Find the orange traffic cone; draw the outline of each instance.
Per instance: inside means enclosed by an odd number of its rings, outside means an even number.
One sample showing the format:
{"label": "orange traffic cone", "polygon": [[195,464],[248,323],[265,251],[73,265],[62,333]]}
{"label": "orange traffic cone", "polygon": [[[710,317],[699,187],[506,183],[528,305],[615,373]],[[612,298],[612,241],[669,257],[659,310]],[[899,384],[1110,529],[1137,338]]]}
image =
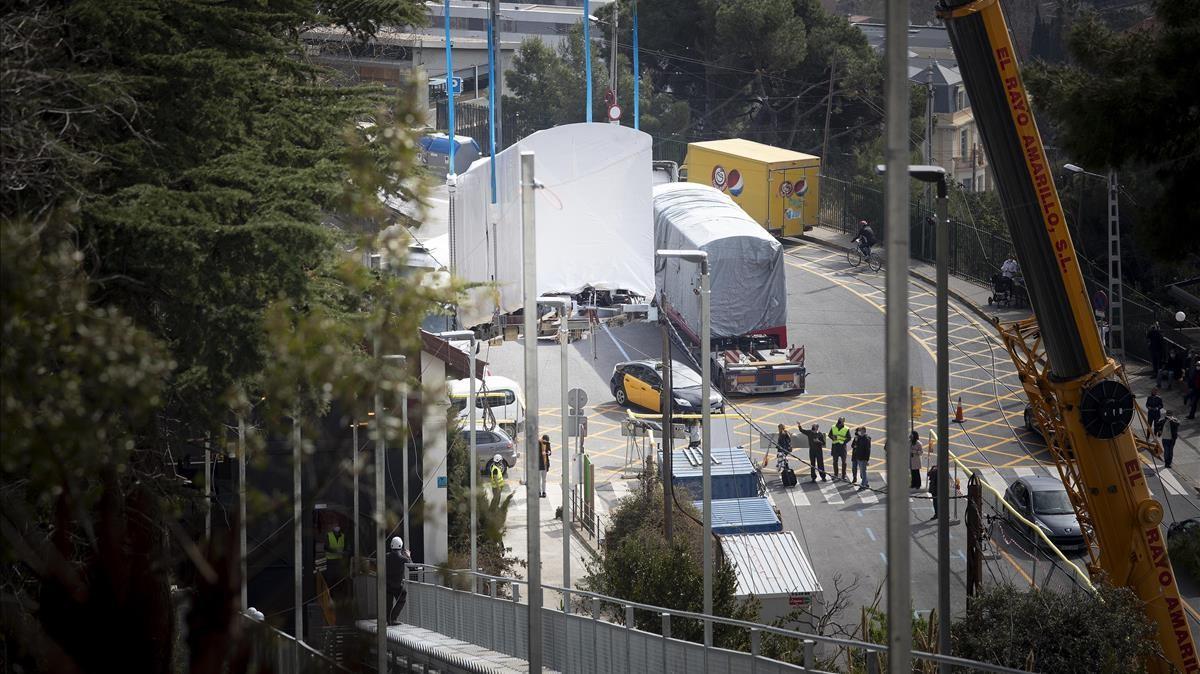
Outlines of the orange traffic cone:
{"label": "orange traffic cone", "polygon": [[956,409],[955,411],[954,422],[959,423],[964,423],[964,417],[962,404],[961,397],[959,397],[957,403]]}

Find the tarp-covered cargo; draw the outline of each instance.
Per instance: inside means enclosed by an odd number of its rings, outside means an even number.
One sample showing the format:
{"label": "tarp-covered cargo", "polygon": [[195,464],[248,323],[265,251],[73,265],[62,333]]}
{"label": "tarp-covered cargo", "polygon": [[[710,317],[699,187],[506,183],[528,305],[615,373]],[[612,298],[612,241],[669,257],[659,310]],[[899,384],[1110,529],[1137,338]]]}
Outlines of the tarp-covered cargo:
{"label": "tarp-covered cargo", "polygon": [[[727,196],[709,186],[690,183],[675,183],[655,186],[653,196],[655,245],[657,249],[698,249],[707,252],[710,270],[712,338],[735,337],[752,334],[779,334],[781,346],[786,344],[785,332],[787,316],[785,276],[782,246]],[[663,308],[686,330],[693,341],[698,341],[700,329],[699,312],[699,267],[694,263],[677,259],[658,259],[655,263],[656,286],[665,300]]]}
{"label": "tarp-covered cargo", "polygon": [[451,269],[460,280],[488,285],[469,290],[469,301],[460,304],[459,317],[463,328],[490,322],[496,312],[507,314],[522,307],[522,232],[519,153],[534,151],[535,179],[545,187],[535,191],[537,294],[576,293],[589,286],[601,290],[624,290],[647,298],[653,295],[651,199],[651,136],[628,127],[608,124],[570,124],[536,132],[499,153],[496,159],[496,204],[491,204],[491,158],[480,159],[458,177],[452,199],[454,212],[450,229]]}

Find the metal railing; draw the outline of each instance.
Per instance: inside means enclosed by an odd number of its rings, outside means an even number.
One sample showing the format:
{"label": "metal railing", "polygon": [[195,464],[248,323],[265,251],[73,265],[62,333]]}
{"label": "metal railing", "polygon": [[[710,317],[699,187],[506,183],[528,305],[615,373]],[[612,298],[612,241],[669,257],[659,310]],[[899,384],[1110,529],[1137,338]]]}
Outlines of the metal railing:
{"label": "metal railing", "polygon": [[[543,608],[542,658],[544,666],[560,671],[581,672],[634,672],[661,673],[703,671],[715,674],[738,672],[769,674],[776,672],[819,672],[819,658],[837,656],[838,663],[849,660],[860,664],[865,671],[880,671],[889,649],[884,645],[806,633],[773,626],[643,604],[589,592],[545,584],[544,597],[560,596],[558,608]],[[408,601],[401,619],[406,623],[523,660],[528,658],[527,632],[528,606],[521,602],[526,581],[463,570],[451,571],[414,563],[409,566]],[[743,631],[748,638],[748,651],[715,647],[705,648],[703,644],[672,636],[672,627],[697,626],[710,621],[717,633]],[[914,665],[943,663],[970,671],[1018,674],[1020,670],[950,656],[914,651]],[[788,650],[797,662],[787,662],[763,655],[763,640],[767,637],[793,645]]]}
{"label": "metal railing", "polygon": [[246,632],[250,653],[250,661],[246,670],[250,672],[270,672],[274,674],[349,674],[351,671],[324,653],[286,633],[244,614],[238,614]]}

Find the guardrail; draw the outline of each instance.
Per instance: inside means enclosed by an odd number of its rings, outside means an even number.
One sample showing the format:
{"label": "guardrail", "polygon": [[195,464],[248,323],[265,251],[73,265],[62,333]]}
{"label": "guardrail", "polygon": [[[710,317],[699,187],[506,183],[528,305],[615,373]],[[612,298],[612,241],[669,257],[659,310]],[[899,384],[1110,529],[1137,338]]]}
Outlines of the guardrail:
{"label": "guardrail", "polygon": [[350,674],[351,670],[346,668],[324,653],[286,633],[279,630],[266,623],[241,613],[239,618],[247,635],[250,653],[250,659],[246,671],[270,672],[277,674]]}
{"label": "guardrail", "polygon": [[[868,671],[882,671],[888,650],[886,645],[799,632],[778,627],[660,607],[553,585],[543,585],[545,599],[559,595],[558,608],[543,608],[543,666],[560,671],[669,673],[702,671],[717,674],[739,672],[766,674],[777,672],[822,672],[817,667],[819,653],[827,657],[836,655],[839,663],[847,660]],[[408,602],[402,616],[405,622],[520,659],[528,659],[527,621],[530,609],[520,601],[527,581],[464,570],[448,570],[414,563],[409,566]],[[672,636],[672,627],[688,623],[698,625],[711,621],[715,632],[743,629],[748,636],[749,651],[711,647]],[[913,651],[913,663],[943,663],[973,671],[1018,674],[1021,670],[944,655]],[[786,662],[763,655],[763,638],[784,638],[798,662]]]}

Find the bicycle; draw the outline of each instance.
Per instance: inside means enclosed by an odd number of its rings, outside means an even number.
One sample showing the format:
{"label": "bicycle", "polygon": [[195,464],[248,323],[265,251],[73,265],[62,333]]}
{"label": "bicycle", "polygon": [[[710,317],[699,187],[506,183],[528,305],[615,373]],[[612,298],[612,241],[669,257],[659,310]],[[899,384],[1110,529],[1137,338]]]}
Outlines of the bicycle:
{"label": "bicycle", "polygon": [[874,272],[878,272],[882,267],[883,261],[881,256],[873,250],[870,253],[869,257],[864,255],[858,243],[858,238],[851,243],[856,244],[847,250],[847,260],[851,267],[856,267],[866,261],[869,269]]}

